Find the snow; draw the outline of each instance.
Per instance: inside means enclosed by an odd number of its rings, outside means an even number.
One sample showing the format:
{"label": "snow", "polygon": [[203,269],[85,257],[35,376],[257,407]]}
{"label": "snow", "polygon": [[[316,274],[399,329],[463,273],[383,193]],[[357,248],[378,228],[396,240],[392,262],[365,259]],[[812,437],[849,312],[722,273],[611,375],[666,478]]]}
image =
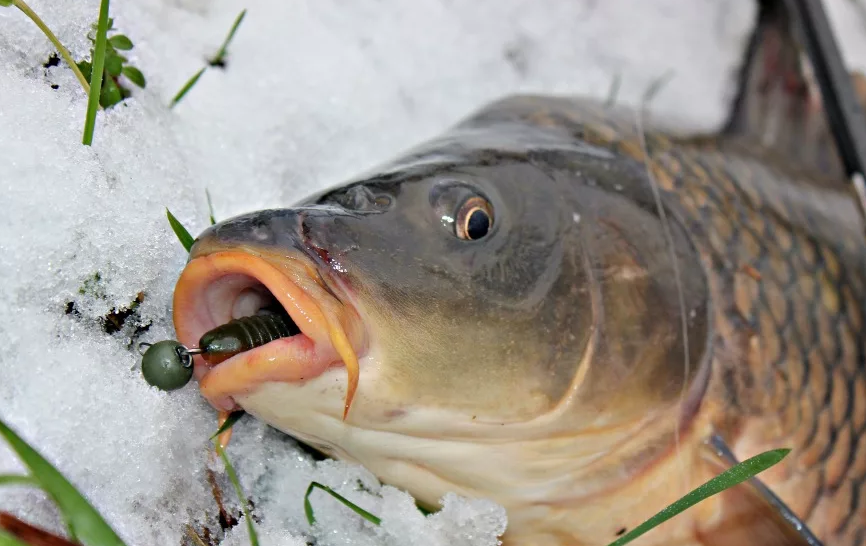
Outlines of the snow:
{"label": "snow", "polygon": [[[0,227],[0,414],[66,474],[102,512],[129,545],[180,544],[188,525],[200,532],[206,524],[224,546],[248,543],[243,520],[222,538],[208,473],[212,469],[228,510],[240,516],[232,488],[207,446],[216,415],[192,387],[167,395],[148,387],[140,377],[133,341],[173,338],[169,312],[172,288],[186,257],[164,218],[166,205],[195,234],[207,225],[206,188],[211,193],[217,218],[285,204],[356,174],[437,133],[488,101],[513,92],[555,92],[606,96],[614,79],[620,77],[619,102],[635,104],[651,83],[669,72],[672,76],[651,104],[654,116],[684,131],[712,131],[724,121],[735,72],[756,11],[751,0],[579,0],[544,4],[515,0],[338,2],[334,0],[235,3],[227,0],[129,0],[111,5],[116,27],[136,43],[128,57],[147,76],[148,86],[122,105],[99,114],[93,147],[80,145],[86,98],[67,66],[43,67],[53,49],[36,27],[15,8],[0,8],[0,179],[3,199]],[[313,537],[318,545],[496,545],[506,523],[504,511],[492,502],[445,496],[442,511],[424,518],[407,494],[382,484],[362,467],[331,461],[315,462],[288,438],[246,416],[238,425],[228,453],[255,508],[256,527],[265,546],[301,545]],[[99,10],[97,0],[34,0],[31,5],[79,60],[89,53],[86,35]],[[0,488],[0,508],[54,530],[63,527],[46,495],[28,488]],[[166,108],[172,96],[217,48],[241,8],[250,10],[230,47],[226,70],[209,69],[176,109]],[[303,495],[311,479],[327,484],[384,519],[381,527],[368,524],[320,490],[311,496],[319,523],[311,528],[304,518]],[[832,14],[854,38],[843,43],[850,64],[866,67],[866,44],[845,0],[835,0]],[[146,299],[118,333],[106,334],[99,317],[130,304],[140,291]],[[0,473],[21,471],[20,462],[2,446]],[[152,325],[142,338],[132,338],[137,326]]]}

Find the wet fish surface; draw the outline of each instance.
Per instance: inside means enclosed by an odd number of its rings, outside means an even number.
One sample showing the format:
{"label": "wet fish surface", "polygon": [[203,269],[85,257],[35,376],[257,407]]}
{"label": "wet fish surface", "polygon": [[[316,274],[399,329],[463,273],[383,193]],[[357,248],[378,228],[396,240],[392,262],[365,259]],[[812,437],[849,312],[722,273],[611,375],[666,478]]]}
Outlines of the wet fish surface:
{"label": "wet fish surface", "polygon": [[[199,236],[175,292],[174,317],[180,341],[192,346],[205,331],[278,302],[300,331],[213,366],[196,356],[196,376],[205,397],[220,410],[240,408],[332,456],[359,463],[433,508],[446,491],[495,500],[508,510],[507,546],[604,545],[730,465],[706,442],[716,436],[741,460],[771,448],[791,447],[791,455],[760,478],[825,545],[866,545],[866,376],[863,305],[866,300],[866,227],[836,157],[784,27],[764,13],[744,76],[743,91],[729,129],[719,136],[679,138],[654,129],[640,113],[581,99],[545,96],[513,96],[488,105],[441,136],[339,188],[330,189],[291,208],[253,212],[215,225]],[[809,542],[748,482],[708,500],[647,534],[634,544],[697,545],[795,545]],[[785,87],[789,74],[800,77],[795,93]]]}

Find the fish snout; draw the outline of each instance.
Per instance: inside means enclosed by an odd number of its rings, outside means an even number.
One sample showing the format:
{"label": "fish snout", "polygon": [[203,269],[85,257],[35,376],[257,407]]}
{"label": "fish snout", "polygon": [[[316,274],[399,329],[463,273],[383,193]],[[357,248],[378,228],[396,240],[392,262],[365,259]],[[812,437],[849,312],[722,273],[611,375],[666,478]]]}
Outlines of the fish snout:
{"label": "fish snout", "polygon": [[[358,378],[358,354],[366,345],[363,329],[354,310],[337,287],[328,285],[326,265],[328,252],[311,241],[310,230],[306,223],[315,218],[331,218],[344,213],[333,207],[312,206],[292,209],[272,209],[242,215],[211,226],[198,237],[190,252],[190,260],[179,278],[174,295],[174,322],[180,341],[188,346],[197,347],[217,327],[232,328],[233,321],[243,320],[238,340],[228,339],[244,349],[226,360],[211,361],[201,356],[195,357],[195,373],[203,395],[219,410],[236,408],[236,400],[268,382],[296,383],[312,380],[334,366],[345,367],[349,373],[344,418],[352,399]],[[279,336],[265,331],[252,331],[248,342],[245,336],[253,323],[262,312],[281,315],[288,329]],[[226,345],[226,339],[220,339],[220,345]]]}
{"label": "fish snout", "polygon": [[273,209],[254,212],[238,216],[211,226],[200,234],[191,250],[191,258],[223,250],[242,248],[273,252],[300,251],[319,265],[327,267],[330,255],[353,248],[354,242],[351,232],[342,220],[356,217],[356,212],[336,205],[313,205],[288,209]]}
{"label": "fish snout", "polygon": [[237,216],[211,226],[200,234],[191,250],[191,257],[209,253],[218,249],[233,248],[243,246],[252,246],[271,249],[276,247],[291,248],[300,248],[302,241],[302,230],[303,214],[298,209],[270,209]]}

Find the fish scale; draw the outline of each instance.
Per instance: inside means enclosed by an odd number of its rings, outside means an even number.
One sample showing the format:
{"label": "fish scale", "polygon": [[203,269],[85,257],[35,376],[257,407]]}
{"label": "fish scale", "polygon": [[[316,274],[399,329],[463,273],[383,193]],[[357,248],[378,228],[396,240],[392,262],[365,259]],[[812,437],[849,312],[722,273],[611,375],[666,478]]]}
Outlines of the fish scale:
{"label": "fish scale", "polygon": [[[722,359],[714,364],[722,370],[721,391],[729,407],[744,419],[759,423],[764,433],[759,442],[767,448],[789,445],[793,450],[791,458],[783,462],[788,478],[774,485],[786,502],[829,544],[866,545],[866,354],[864,320],[866,254],[859,228],[861,221],[845,185],[836,190],[824,187],[809,200],[792,192],[805,184],[782,169],[772,170],[751,157],[695,147],[676,145],[659,135],[648,139],[649,159],[655,171],[664,170],[666,202],[680,209],[710,269],[715,319],[729,335],[718,334],[720,342],[733,344],[743,357],[736,359]],[[606,143],[625,152],[636,150],[633,139]],[[827,208],[834,199],[851,205],[841,210]],[[635,160],[646,161],[644,154],[630,154]],[[593,128],[588,131],[599,135],[610,131]]]}

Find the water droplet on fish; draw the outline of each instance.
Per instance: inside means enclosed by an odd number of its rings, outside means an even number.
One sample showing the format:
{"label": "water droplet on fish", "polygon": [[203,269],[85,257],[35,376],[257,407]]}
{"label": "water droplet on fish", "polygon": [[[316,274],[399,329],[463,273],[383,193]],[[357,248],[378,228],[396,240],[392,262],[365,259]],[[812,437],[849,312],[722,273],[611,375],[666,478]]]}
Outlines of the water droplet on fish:
{"label": "water droplet on fish", "polygon": [[270,231],[267,227],[261,226],[255,226],[252,231],[252,236],[258,240],[263,241],[267,240],[270,236]]}
{"label": "water droplet on fish", "polygon": [[579,213],[573,213],[573,219],[574,223],[579,223],[581,218]]}
{"label": "water droplet on fish", "polygon": [[615,191],[619,192],[623,191],[623,186],[620,184],[615,184],[614,187]]}

